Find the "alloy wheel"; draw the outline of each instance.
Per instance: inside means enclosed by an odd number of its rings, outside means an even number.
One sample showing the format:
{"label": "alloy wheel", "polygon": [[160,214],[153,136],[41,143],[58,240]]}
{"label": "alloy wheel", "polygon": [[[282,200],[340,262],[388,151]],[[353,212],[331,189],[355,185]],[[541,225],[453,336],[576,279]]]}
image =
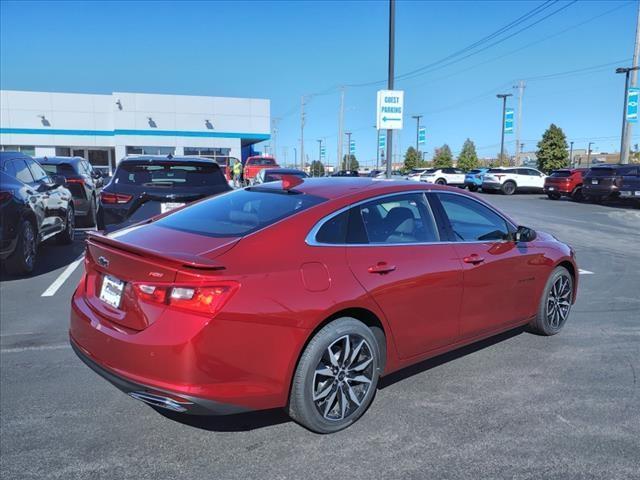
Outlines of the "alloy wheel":
{"label": "alloy wheel", "polygon": [[564,275],[560,275],[554,282],[548,294],[547,301],[546,315],[549,326],[555,330],[560,329],[568,317],[571,306],[572,292],[571,279]]}
{"label": "alloy wheel", "polygon": [[326,348],[315,370],[313,381],[313,401],[318,411],[326,420],[335,421],[343,420],[351,415],[359,408],[370,389],[374,373],[374,358],[372,348],[364,338],[355,334],[348,334],[337,339]]}
{"label": "alloy wheel", "polygon": [[24,264],[31,270],[35,261],[36,249],[36,244],[34,231],[32,226],[30,222],[25,222],[23,232],[23,248]]}

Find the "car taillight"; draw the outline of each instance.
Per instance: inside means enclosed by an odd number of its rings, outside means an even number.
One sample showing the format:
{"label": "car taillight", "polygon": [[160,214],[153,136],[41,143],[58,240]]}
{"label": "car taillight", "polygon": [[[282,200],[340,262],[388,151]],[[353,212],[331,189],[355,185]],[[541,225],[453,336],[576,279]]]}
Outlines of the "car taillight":
{"label": "car taillight", "polygon": [[0,191],[0,202],[3,202],[8,200],[12,198],[13,194],[11,191]]}
{"label": "car taillight", "polygon": [[500,179],[505,176],[507,175],[501,174],[494,174],[494,176],[495,178]]}
{"label": "car taillight", "polygon": [[69,178],[65,180],[67,184],[85,184],[85,180],[82,178],[73,178],[69,179]]}
{"label": "car taillight", "polygon": [[226,282],[210,286],[170,286],[146,284],[142,284],[138,283],[134,284],[134,290],[139,299],[153,303],[164,304],[172,308],[180,309],[205,314],[212,316],[218,313],[239,287],[239,284],[232,282]]}
{"label": "car taillight", "polygon": [[102,202],[106,204],[123,204],[127,203],[132,199],[132,195],[112,193],[103,191],[100,195]]}

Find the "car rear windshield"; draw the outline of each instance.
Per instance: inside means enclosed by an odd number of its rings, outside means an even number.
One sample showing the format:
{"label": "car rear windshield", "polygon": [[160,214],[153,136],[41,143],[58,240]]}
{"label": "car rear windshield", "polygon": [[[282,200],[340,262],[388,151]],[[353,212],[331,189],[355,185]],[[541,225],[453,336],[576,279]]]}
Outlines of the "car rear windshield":
{"label": "car rear windshield", "polygon": [[567,170],[556,170],[558,171],[553,171],[550,176],[552,177],[561,178],[570,177],[571,175],[571,171]]}
{"label": "car rear windshield", "polygon": [[270,158],[253,158],[248,160],[248,165],[257,166],[269,166],[276,165],[276,163],[274,159]]}
{"label": "car rear windshield", "polygon": [[238,190],[202,201],[178,211],[156,221],[157,225],[171,229],[213,237],[234,237],[243,236],[268,226],[278,221],[325,201],[324,198],[301,193],[297,193],[271,189],[255,187],[251,189]]}
{"label": "car rear windshield", "polygon": [[589,176],[594,177],[605,177],[616,176],[617,173],[615,168],[592,168],[589,172]]}
{"label": "car rear windshield", "polygon": [[178,186],[197,187],[226,184],[226,180],[218,165],[213,162],[209,164],[205,163],[187,162],[183,163],[175,162],[126,162],[119,165],[114,175],[114,183],[122,185],[165,186]]}
{"label": "car rear windshield", "polygon": [[42,167],[47,173],[57,175],[77,175],[77,174],[72,165],[66,164],[41,164]]}

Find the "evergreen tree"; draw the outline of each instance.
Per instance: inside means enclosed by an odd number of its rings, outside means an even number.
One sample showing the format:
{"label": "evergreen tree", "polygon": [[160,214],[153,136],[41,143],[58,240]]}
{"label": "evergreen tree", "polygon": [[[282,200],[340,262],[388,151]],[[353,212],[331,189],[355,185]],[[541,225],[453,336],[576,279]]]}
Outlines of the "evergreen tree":
{"label": "evergreen tree", "polygon": [[411,145],[407,150],[404,157],[404,170],[409,171],[420,166],[422,164],[422,160],[419,152]]}
{"label": "evergreen tree", "polygon": [[479,163],[474,142],[467,138],[463,145],[462,150],[458,158],[457,167],[465,171],[468,171],[478,167]]}
{"label": "evergreen tree", "polygon": [[355,155],[351,154],[347,155],[346,153],[344,156],[343,154],[343,160],[342,165],[345,170],[358,170],[359,168],[359,163],[357,160]]}
{"label": "evergreen tree", "polygon": [[569,166],[569,157],[567,149],[568,147],[565,135],[561,128],[557,127],[554,123],[548,128],[544,133],[540,142],[538,142],[537,160],[538,164],[538,169],[549,174],[552,170],[563,168]]}
{"label": "evergreen tree", "polygon": [[437,148],[433,159],[433,166],[436,168],[442,168],[451,167],[453,164],[453,158],[452,153],[450,147],[445,143],[441,148]]}
{"label": "evergreen tree", "polygon": [[315,160],[311,163],[310,170],[310,175],[313,176],[324,176],[325,169],[323,163],[317,160]]}

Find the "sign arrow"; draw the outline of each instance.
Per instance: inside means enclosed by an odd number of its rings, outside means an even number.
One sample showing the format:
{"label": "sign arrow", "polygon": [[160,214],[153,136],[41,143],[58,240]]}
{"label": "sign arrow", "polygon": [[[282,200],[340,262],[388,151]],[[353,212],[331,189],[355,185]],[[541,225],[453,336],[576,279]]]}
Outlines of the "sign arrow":
{"label": "sign arrow", "polygon": [[383,121],[400,121],[401,119],[402,118],[390,117],[385,117],[387,116],[383,117]]}

